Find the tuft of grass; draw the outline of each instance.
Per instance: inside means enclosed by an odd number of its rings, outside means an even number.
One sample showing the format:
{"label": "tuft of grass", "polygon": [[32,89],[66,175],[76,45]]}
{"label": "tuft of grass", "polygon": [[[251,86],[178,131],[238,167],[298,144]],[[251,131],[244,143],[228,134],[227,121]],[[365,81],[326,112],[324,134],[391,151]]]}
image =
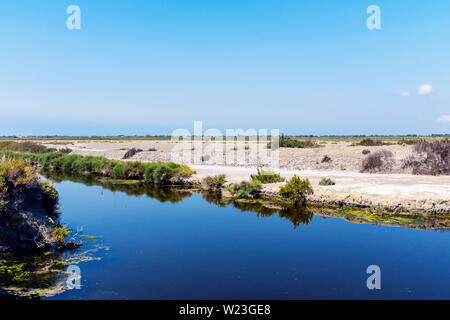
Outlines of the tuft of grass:
{"label": "tuft of grass", "polygon": [[256,180],[260,181],[263,184],[273,183],[282,182],[286,179],[282,177],[277,173],[273,171],[268,170],[264,170],[260,168],[257,169],[257,174],[255,175],[251,175],[251,178],[253,181]]}
{"label": "tuft of grass", "polygon": [[329,178],[322,178],[319,183],[319,185],[324,186],[328,186],[337,184],[336,183],[336,182]]}
{"label": "tuft of grass", "polygon": [[209,176],[204,178],[203,181],[207,188],[213,190],[217,190],[222,188],[225,182],[226,176],[225,174],[221,174],[223,175],[218,175],[213,177]]}
{"label": "tuft of grass", "polygon": [[70,229],[64,226],[55,226],[52,233],[52,238],[61,243],[65,243],[66,239],[73,231]]}
{"label": "tuft of grass", "polygon": [[247,199],[260,197],[259,196],[262,189],[262,183],[258,180],[254,180],[249,182],[248,181],[244,181],[240,183],[228,185],[225,189],[229,192],[237,199]]}

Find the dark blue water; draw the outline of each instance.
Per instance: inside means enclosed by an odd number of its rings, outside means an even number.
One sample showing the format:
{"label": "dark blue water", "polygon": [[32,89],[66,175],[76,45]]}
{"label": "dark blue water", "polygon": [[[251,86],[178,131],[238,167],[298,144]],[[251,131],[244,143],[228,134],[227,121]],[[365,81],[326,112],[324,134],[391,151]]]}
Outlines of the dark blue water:
{"label": "dark blue water", "polygon": [[[278,216],[260,217],[255,212],[238,210],[231,205],[220,207],[204,200],[200,194],[194,194],[177,203],[163,202],[147,196],[130,196],[122,192],[114,192],[98,187],[66,181],[55,185],[59,191],[63,222],[75,228],[83,226],[85,234],[102,236],[94,242],[109,246],[110,250],[96,252],[103,260],[81,263],[82,289],[68,290],[52,299],[257,299],[362,298],[450,298],[450,279],[448,271],[450,266],[450,233],[378,226],[367,224],[353,224],[342,219],[313,216],[309,224],[301,224],[295,228],[291,221]],[[368,265],[378,265],[381,269],[381,290],[368,290],[366,284]]]}

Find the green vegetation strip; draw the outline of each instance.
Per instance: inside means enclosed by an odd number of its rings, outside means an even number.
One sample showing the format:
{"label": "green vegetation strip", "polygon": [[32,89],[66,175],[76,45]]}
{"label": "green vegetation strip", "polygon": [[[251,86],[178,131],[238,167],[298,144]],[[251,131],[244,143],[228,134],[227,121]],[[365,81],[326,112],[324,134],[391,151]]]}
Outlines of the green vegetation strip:
{"label": "green vegetation strip", "polygon": [[65,172],[77,175],[91,175],[95,176],[115,179],[136,180],[143,180],[147,183],[172,184],[172,179],[190,177],[195,172],[185,165],[178,164],[171,162],[167,163],[159,162],[147,163],[113,160],[108,159],[104,157],[92,156],[84,156],[56,151],[44,153],[26,153],[7,151],[0,151],[0,157],[8,159],[27,159],[33,164],[38,164],[47,171],[54,172]]}

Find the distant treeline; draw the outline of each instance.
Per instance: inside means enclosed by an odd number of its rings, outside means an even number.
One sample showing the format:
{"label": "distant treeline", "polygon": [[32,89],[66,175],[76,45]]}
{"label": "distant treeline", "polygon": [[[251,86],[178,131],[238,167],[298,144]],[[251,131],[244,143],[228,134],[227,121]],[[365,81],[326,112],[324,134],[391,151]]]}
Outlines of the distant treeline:
{"label": "distant treeline", "polygon": [[[173,137],[169,135],[146,135],[142,136],[138,135],[128,136],[124,135],[108,136],[60,136],[56,135],[52,136],[0,136],[0,139],[11,139],[34,140],[169,140]],[[353,139],[370,137],[373,138],[401,138],[408,137],[441,138],[450,138],[450,134],[439,134],[419,135],[415,134],[395,135],[384,135],[380,134],[376,135],[291,135],[283,134],[283,136],[297,138],[314,138],[345,139]],[[214,140],[220,137],[204,136]],[[270,139],[270,135],[266,136]],[[190,137],[194,139],[194,136]],[[251,138],[257,138],[255,137],[249,137]],[[247,139],[250,138],[246,136]]]}

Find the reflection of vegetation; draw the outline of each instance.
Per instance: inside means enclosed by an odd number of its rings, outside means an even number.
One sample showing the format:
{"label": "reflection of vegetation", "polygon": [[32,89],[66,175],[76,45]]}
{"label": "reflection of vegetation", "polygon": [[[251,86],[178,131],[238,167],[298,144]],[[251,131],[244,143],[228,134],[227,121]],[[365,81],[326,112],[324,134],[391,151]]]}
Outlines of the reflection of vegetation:
{"label": "reflection of vegetation", "polygon": [[66,180],[79,183],[82,183],[89,186],[100,186],[111,191],[116,192],[116,191],[123,192],[130,196],[138,196],[145,195],[158,200],[161,202],[170,202],[175,203],[181,201],[185,198],[189,197],[193,194],[189,191],[183,190],[178,190],[175,188],[170,188],[152,184],[146,184],[139,181],[105,179],[99,179],[94,177],[69,175],[50,173],[46,171],[40,172],[45,176],[57,182],[60,182]]}
{"label": "reflection of vegetation", "polygon": [[[37,298],[48,297],[62,293],[67,290],[66,282],[68,278],[67,267],[82,262],[102,260],[97,255],[100,250],[108,250],[110,248],[94,244],[92,248],[83,251],[73,250],[57,251],[31,255],[8,255],[0,258],[0,297],[21,298]],[[86,241],[94,241],[95,237],[91,237],[87,236]]]}
{"label": "reflection of vegetation", "polygon": [[279,212],[279,216],[288,220],[291,221],[294,226],[294,228],[298,227],[301,224],[308,224],[312,221],[313,213],[304,207],[289,206],[284,208]]}

